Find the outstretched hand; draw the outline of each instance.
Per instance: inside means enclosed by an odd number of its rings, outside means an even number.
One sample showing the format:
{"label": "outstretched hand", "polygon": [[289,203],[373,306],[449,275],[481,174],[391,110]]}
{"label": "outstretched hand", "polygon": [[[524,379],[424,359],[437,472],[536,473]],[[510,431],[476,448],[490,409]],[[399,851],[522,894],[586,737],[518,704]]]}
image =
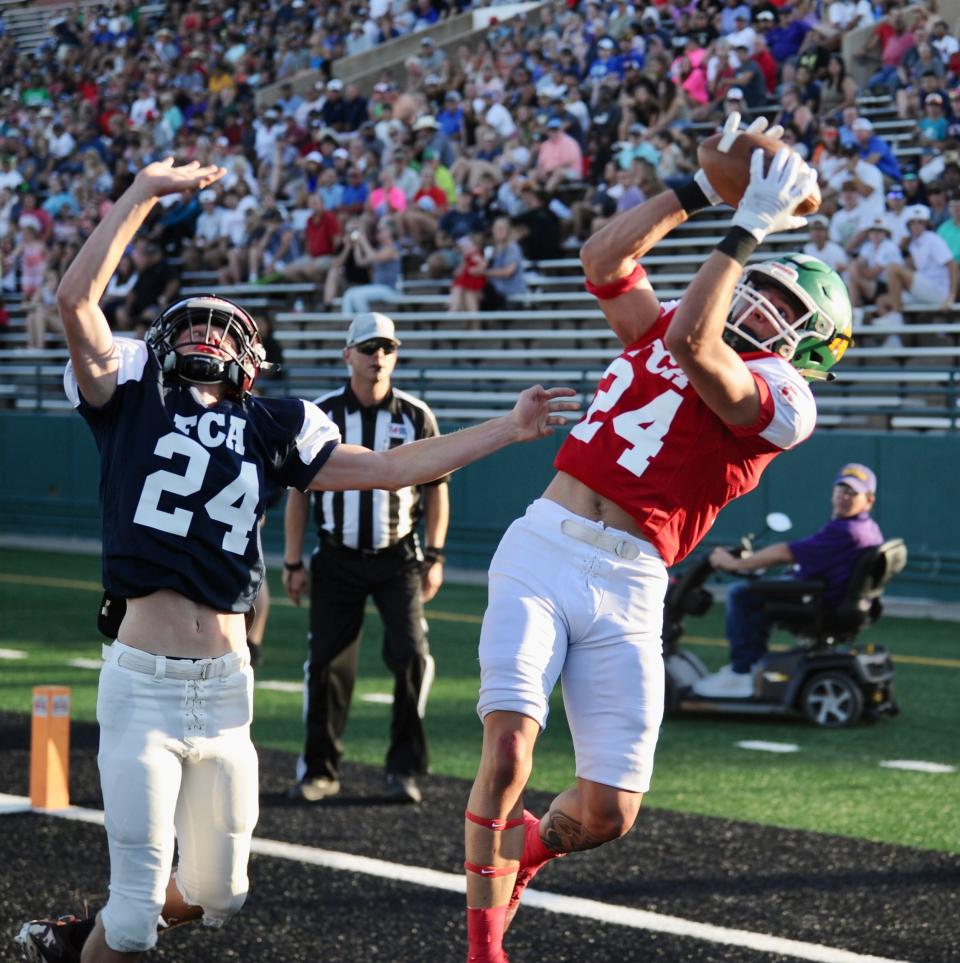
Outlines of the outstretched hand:
{"label": "outstretched hand", "polygon": [[[773,140],[780,140],[784,132],[784,128],[778,124],[768,127],[768,122],[767,118],[763,116],[759,116],[746,128],[746,132],[750,134],[759,134]],[[739,114],[733,112],[738,118],[739,124]]]}
{"label": "outstretched hand", "polygon": [[518,441],[529,441],[552,434],[553,426],[560,426],[568,424],[570,420],[562,412],[579,412],[580,408],[579,402],[568,400],[576,395],[575,389],[563,387],[545,388],[536,384],[521,393],[510,416],[518,426]]}
{"label": "outstretched hand", "polygon": [[136,183],[147,189],[151,197],[158,197],[179,192],[186,192],[203,189],[223,177],[227,172],[225,168],[214,165],[201,166],[196,160],[176,167],[174,157],[168,157],[163,160],[149,164],[136,175]]}
{"label": "outstretched hand", "polygon": [[[725,119],[721,132],[721,138],[717,148],[722,152],[729,151],[739,134],[743,133],[763,135],[773,140],[780,140],[784,131],[783,126],[777,125],[768,128],[768,120],[762,116],[758,117],[743,131],[741,127],[742,118],[740,113],[734,110],[729,113]],[[694,179],[703,192],[710,204],[715,206],[722,203],[722,199],[709,180],[706,174],[701,168],[695,172]]]}
{"label": "outstretched hand", "polygon": [[770,233],[795,229],[806,225],[806,218],[795,214],[796,209],[804,199],[810,195],[816,186],[816,172],[805,163],[799,155],[790,150],[778,150],[770,161],[769,169],[764,173],[764,151],[758,148],[751,156],[750,181],[732,220],[733,224],[747,230],[760,242]]}

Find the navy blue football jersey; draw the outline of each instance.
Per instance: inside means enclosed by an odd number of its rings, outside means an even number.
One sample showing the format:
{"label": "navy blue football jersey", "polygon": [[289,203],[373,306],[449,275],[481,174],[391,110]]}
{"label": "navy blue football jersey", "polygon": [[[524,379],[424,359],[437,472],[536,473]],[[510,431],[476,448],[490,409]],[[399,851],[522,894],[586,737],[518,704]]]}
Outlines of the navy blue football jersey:
{"label": "navy blue football jersey", "polygon": [[117,337],[120,360],[116,392],[107,405],[97,409],[83,401],[70,363],[64,375],[65,392],[92,429],[101,458],[100,496],[103,540],[103,585],[110,594],[125,598],[139,597],[167,588],[219,611],[245,612],[252,606],[264,574],[258,526],[272,485],[305,489],[340,441],[339,429],[315,405],[296,399],[225,399],[210,407],[201,403],[194,388],[172,378],[167,382],[152,349],[143,341]]}

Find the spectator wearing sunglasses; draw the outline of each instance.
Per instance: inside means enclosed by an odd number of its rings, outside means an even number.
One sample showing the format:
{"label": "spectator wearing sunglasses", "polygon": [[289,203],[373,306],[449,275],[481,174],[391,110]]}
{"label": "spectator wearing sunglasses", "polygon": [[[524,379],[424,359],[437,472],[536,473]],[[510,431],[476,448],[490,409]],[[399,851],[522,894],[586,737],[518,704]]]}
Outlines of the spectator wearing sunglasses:
{"label": "spectator wearing sunglasses", "polygon": [[[311,803],[338,794],[343,734],[356,677],[357,657],[366,600],[371,596],[384,623],[383,657],[395,680],[389,747],[386,756],[385,793],[398,802],[419,803],[422,795],[416,779],[427,770],[428,755],[423,719],[434,667],[427,640],[423,604],[435,595],[443,581],[443,550],[449,514],[447,478],[443,477],[429,484],[388,491],[326,493],[313,501],[318,537],[308,573],[301,560],[311,496],[290,490],[285,517],[284,587],[295,605],[310,590],[310,652],[306,676],[305,746],[290,797]],[[353,318],[343,355],[351,374],[345,385],[316,400],[318,405],[341,430],[344,443],[384,450],[439,433],[435,416],[425,403],[391,386],[399,343],[393,321],[384,314],[367,312]],[[422,516],[427,547],[422,550],[416,532]]]}

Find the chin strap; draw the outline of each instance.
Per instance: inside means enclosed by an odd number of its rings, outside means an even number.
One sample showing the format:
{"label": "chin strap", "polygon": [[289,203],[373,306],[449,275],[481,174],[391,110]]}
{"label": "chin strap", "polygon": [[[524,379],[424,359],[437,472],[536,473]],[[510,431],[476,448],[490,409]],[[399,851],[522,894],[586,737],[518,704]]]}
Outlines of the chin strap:
{"label": "chin strap", "polygon": [[172,351],[163,359],[163,373],[174,375],[183,381],[199,385],[223,384],[234,391],[244,393],[243,386],[249,378],[238,362],[201,354],[181,355]]}

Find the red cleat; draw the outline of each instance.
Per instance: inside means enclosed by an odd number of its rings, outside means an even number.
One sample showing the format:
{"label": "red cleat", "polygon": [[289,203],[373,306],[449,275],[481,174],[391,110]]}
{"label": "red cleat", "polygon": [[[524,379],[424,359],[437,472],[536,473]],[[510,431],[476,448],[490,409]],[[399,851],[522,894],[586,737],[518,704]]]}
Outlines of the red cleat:
{"label": "red cleat", "polygon": [[[514,887],[506,911],[504,931],[508,929],[518,910],[522,894],[537,872],[551,859],[564,854],[552,853],[547,850],[540,837],[539,832],[540,818],[524,809],[524,846]],[[550,854],[544,858],[545,851]]]}

